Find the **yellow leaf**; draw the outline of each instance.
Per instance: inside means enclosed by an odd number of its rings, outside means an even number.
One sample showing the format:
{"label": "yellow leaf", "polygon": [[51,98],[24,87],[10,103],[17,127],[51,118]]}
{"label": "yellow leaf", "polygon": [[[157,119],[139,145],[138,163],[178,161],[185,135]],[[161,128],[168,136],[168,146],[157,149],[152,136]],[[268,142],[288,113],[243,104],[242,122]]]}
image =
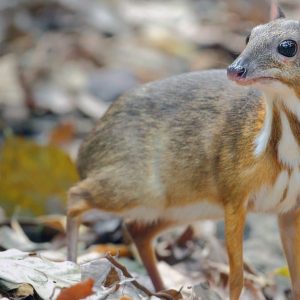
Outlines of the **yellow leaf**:
{"label": "yellow leaf", "polygon": [[58,148],[52,145],[46,146],[41,146],[31,141],[15,137],[6,139],[0,153],[0,204],[8,214],[12,214],[16,207],[20,207],[22,215],[39,215],[49,212],[50,203],[57,203],[62,209],[65,205],[66,195],[68,188],[78,180],[78,175],[75,167],[68,155]]}
{"label": "yellow leaf", "polygon": [[276,269],[274,272],[275,275],[278,275],[284,277],[290,277],[290,276],[289,272],[288,267],[283,267]]}

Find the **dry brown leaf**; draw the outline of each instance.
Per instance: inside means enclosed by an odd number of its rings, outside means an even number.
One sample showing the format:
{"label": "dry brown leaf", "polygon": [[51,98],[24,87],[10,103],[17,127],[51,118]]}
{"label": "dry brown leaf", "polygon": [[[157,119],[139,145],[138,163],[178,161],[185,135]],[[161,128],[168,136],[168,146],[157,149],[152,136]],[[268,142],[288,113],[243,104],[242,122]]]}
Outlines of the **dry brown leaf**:
{"label": "dry brown leaf", "polygon": [[186,247],[186,246],[189,242],[193,241],[195,235],[193,226],[189,225],[184,231],[177,239],[175,243],[176,244],[180,247]]}
{"label": "dry brown leaf", "polygon": [[183,299],[183,297],[181,293],[181,291],[179,291],[172,289],[168,289],[170,290],[164,290],[154,294],[155,296],[160,298],[165,299],[179,300]]}
{"label": "dry brown leaf", "polygon": [[73,138],[75,134],[75,130],[74,125],[72,122],[65,122],[56,126],[52,131],[49,137],[49,139],[50,143],[56,145],[61,145],[70,142]]}
{"label": "dry brown leaf", "polygon": [[118,299],[121,300],[134,300],[130,297],[125,295],[123,296],[122,296]]}
{"label": "dry brown leaf", "polygon": [[89,248],[89,251],[92,252],[96,252],[102,254],[110,253],[112,256],[125,257],[132,257],[131,252],[128,246],[124,245],[106,244],[102,244],[100,245],[94,245]]}
{"label": "dry brown leaf", "polygon": [[24,283],[25,284],[20,285],[17,289],[14,294],[15,297],[20,297],[20,298],[24,297],[33,296],[34,294],[34,290],[32,286],[32,285]]}
{"label": "dry brown leaf", "polygon": [[92,279],[87,279],[87,280],[74,285],[68,288],[63,289],[59,295],[58,294],[57,300],[79,300],[84,298],[92,294],[93,293],[92,289],[94,284],[94,280]]}
{"label": "dry brown leaf", "polygon": [[111,267],[111,268],[103,284],[106,287],[110,287],[115,284],[116,284],[120,281],[120,277],[119,277],[118,273],[114,267]]}
{"label": "dry brown leaf", "polygon": [[60,232],[65,232],[65,228],[66,218],[64,215],[44,215],[37,218],[37,220],[42,224],[46,226],[50,227],[59,231]]}

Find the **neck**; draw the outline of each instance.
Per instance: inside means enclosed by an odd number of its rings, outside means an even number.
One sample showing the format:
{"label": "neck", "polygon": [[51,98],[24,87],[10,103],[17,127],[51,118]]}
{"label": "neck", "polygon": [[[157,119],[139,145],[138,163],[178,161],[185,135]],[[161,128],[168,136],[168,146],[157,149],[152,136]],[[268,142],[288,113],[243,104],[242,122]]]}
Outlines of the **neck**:
{"label": "neck", "polygon": [[264,95],[266,108],[266,113],[263,127],[255,141],[255,154],[257,157],[265,153],[268,149],[272,150],[281,164],[291,168],[300,167],[300,100],[296,95],[294,90],[283,84],[276,82],[275,84],[264,86],[262,90]]}

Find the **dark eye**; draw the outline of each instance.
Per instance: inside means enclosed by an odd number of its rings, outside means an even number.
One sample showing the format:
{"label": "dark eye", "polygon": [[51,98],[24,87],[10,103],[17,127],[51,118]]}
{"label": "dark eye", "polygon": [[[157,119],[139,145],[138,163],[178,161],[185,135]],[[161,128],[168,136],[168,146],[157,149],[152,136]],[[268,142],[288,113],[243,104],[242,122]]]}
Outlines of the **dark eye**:
{"label": "dark eye", "polygon": [[296,55],[298,48],[297,43],[295,41],[291,40],[287,40],[283,41],[279,44],[277,49],[280,54],[287,57],[292,57]]}
{"label": "dark eye", "polygon": [[250,39],[250,35],[249,33],[247,37],[246,38],[246,42],[245,40],[246,44],[247,45]]}

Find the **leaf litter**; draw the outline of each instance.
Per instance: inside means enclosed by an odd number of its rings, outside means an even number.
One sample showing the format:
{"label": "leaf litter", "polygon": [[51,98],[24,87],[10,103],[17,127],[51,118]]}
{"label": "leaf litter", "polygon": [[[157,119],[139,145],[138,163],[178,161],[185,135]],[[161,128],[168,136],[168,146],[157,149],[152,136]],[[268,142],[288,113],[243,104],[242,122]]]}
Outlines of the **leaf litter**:
{"label": "leaf litter", "polygon": [[16,249],[12,249],[0,252],[0,278],[1,286],[7,294],[10,290],[14,290],[25,284],[30,284],[38,295],[43,299],[54,299],[62,288],[78,283],[81,279],[80,267],[76,264],[71,262],[53,262],[46,259],[35,253],[29,253],[20,251]]}

